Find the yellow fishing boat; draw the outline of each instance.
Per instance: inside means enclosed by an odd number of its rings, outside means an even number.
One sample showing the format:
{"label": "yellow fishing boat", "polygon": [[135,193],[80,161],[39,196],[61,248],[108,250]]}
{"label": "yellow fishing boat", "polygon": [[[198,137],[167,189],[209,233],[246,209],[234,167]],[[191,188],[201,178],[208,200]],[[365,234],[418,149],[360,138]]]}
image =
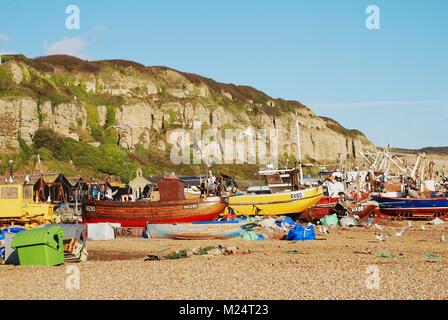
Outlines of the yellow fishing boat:
{"label": "yellow fishing boat", "polygon": [[316,204],[323,196],[323,186],[318,186],[318,187],[296,191],[283,192],[268,194],[251,194],[228,197],[228,206],[226,209],[224,214],[228,214],[232,213],[238,215],[286,215],[299,213],[306,210]]}

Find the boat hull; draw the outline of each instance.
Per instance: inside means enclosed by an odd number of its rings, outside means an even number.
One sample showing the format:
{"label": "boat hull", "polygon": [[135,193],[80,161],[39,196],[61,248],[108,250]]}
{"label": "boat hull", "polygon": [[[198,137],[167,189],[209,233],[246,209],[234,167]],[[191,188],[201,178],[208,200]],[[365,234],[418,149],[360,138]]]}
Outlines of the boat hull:
{"label": "boat hull", "polygon": [[97,223],[102,222],[119,223],[124,227],[146,227],[148,223],[155,224],[184,223],[199,221],[209,221],[218,217],[223,211],[227,205],[222,198],[216,197],[210,197],[210,198],[192,199],[169,201],[154,201],[150,202],[146,201],[126,202],[104,201],[88,200],[84,203],[83,210],[84,221],[88,223]]}
{"label": "boat hull", "polygon": [[[320,219],[330,214],[334,213],[336,205],[340,201],[340,197],[328,197],[323,197],[313,206],[301,213],[300,218],[304,220],[311,221],[315,219]],[[358,212],[360,216],[363,215],[366,207],[363,201],[368,199],[370,197],[366,194],[361,194],[358,199],[358,201],[361,201],[358,206],[356,206],[354,210]],[[353,200],[350,204],[356,204]]]}
{"label": "boat hull", "polygon": [[315,205],[302,212],[299,217],[304,220],[308,220],[319,219],[329,214],[335,207],[339,200],[339,198],[331,197],[322,197]]}
{"label": "boat hull", "polygon": [[433,219],[437,217],[447,219],[448,217],[448,199],[442,198],[423,198],[419,199],[409,198],[394,198],[379,196],[373,196],[371,200],[378,201],[380,217],[387,218]]}
{"label": "boat hull", "polygon": [[149,237],[155,239],[167,239],[190,240],[212,240],[217,239],[222,240],[226,239],[239,238],[243,231],[241,228],[247,222],[203,222],[199,223],[196,222],[192,223],[168,224],[148,224],[147,229]]}
{"label": "boat hull", "polygon": [[284,215],[297,214],[307,209],[317,203],[323,197],[323,188],[321,187],[298,191],[268,194],[245,195],[230,197],[228,199],[228,207],[226,210],[225,214],[231,214],[233,209],[233,214],[249,216],[256,215]]}

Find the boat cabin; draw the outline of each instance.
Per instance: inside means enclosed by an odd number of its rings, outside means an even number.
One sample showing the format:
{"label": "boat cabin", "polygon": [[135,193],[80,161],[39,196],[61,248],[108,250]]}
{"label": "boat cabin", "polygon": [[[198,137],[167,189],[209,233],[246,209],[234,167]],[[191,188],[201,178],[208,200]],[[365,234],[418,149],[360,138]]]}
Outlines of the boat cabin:
{"label": "boat cabin", "polygon": [[246,193],[251,194],[271,194],[271,192],[268,186],[264,185],[265,186],[252,186],[248,188],[247,187]]}
{"label": "boat cabin", "polygon": [[271,192],[271,193],[275,193],[289,191],[296,191],[300,189],[298,174],[298,168],[285,169],[281,169],[263,168],[258,173],[259,175],[265,178],[265,181]]}
{"label": "boat cabin", "polygon": [[173,177],[168,178],[163,178],[157,182],[157,186],[159,193],[159,201],[172,201],[183,200],[185,199],[184,188],[184,183],[180,179]]}

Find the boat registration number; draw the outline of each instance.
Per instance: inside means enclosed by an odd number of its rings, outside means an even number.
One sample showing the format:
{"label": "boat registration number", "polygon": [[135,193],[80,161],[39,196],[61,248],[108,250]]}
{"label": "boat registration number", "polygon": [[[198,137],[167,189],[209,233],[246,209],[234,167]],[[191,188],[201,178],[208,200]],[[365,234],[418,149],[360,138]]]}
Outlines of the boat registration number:
{"label": "boat registration number", "polygon": [[294,199],[302,199],[304,196],[305,195],[301,192],[294,192],[296,193],[291,193],[291,198]]}
{"label": "boat registration number", "polygon": [[198,204],[190,204],[188,205],[184,205],[183,208],[186,209],[197,209],[199,207]]}
{"label": "boat registration number", "polygon": [[91,212],[95,212],[96,210],[95,206],[86,206],[86,211]]}
{"label": "boat registration number", "polygon": [[360,205],[362,206],[358,206],[352,209],[352,212],[362,212],[364,210],[364,206]]}

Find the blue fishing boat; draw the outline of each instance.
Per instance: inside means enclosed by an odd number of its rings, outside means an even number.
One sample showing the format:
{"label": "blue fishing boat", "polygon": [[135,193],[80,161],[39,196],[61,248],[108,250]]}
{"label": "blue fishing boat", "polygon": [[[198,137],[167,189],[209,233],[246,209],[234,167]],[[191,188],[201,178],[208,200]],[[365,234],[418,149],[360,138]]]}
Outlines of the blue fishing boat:
{"label": "blue fishing boat", "polygon": [[422,219],[428,219],[441,218],[448,221],[448,198],[398,198],[386,197],[379,195],[372,196],[372,200],[376,201],[379,205],[380,214],[385,217],[409,218]]}
{"label": "blue fishing boat", "polygon": [[224,239],[239,238],[245,231],[255,226],[255,224],[246,222],[238,219],[237,220],[225,221],[210,221],[187,223],[163,224],[148,224],[147,228],[148,236],[154,239],[168,239],[191,240],[197,240]]}

